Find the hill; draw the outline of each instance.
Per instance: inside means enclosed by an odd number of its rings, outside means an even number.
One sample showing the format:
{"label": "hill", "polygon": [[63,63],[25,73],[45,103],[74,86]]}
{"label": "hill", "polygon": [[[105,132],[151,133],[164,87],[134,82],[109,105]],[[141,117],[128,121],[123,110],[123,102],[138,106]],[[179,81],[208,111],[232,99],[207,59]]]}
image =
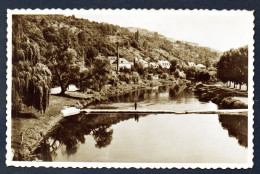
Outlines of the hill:
{"label": "hill", "polygon": [[[117,48],[119,47],[121,57],[125,57],[128,61],[133,61],[135,57],[142,58],[149,61],[166,60],[175,60],[176,64],[184,64],[190,61],[207,65],[208,66],[218,60],[219,52],[213,50],[196,44],[182,41],[174,41],[156,32],[151,32],[144,29],[126,28],[105,23],[90,22],[90,20],[75,18],[75,16],[53,15],[12,15],[12,36],[13,88],[12,95],[15,102],[12,106],[17,110],[21,109],[21,102],[29,106],[33,106],[44,113],[48,105],[51,86],[61,86],[61,95],[64,95],[66,90],[70,84],[77,84],[83,92],[85,87],[92,88],[98,91],[109,81],[114,84],[119,80],[110,75],[111,69],[107,56],[113,56],[117,55]],[[142,68],[134,67],[144,78],[147,71]],[[186,74],[189,78],[189,69]],[[176,69],[173,66],[172,73]],[[162,69],[157,70],[162,73]]]}
{"label": "hill", "polygon": [[96,56],[99,54],[103,56],[112,56],[117,54],[117,42],[120,46],[120,55],[126,58],[127,60],[132,61],[134,57],[142,57],[144,58],[149,57],[153,60],[163,59],[168,60],[175,58],[179,59],[185,62],[192,61],[196,63],[206,64],[207,63],[212,64],[219,60],[219,52],[209,48],[204,47],[184,41],[177,41],[168,38],[155,32],[151,32],[145,29],[125,28],[105,23],[90,22],[88,19],[78,19],[73,16],[53,15],[25,15],[21,17],[23,24],[23,29],[24,33],[29,40],[40,46],[41,55],[44,56],[46,51],[46,45],[51,42],[56,42],[55,38],[55,34],[47,34],[55,31],[63,29],[63,30],[68,29],[68,33],[71,37],[70,41],[73,47],[81,56]]}

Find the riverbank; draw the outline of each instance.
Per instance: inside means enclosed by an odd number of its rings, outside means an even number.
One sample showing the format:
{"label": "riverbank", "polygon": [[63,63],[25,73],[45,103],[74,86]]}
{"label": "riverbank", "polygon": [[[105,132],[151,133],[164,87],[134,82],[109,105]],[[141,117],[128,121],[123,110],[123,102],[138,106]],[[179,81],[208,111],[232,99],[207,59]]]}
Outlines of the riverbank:
{"label": "riverbank", "polygon": [[63,118],[61,111],[66,107],[70,107],[85,108],[94,103],[99,101],[108,100],[110,97],[123,95],[137,89],[146,88],[150,88],[154,86],[173,85],[183,86],[187,84],[188,87],[191,84],[187,81],[183,80],[172,81],[167,80],[151,81],[144,81],[138,84],[130,84],[122,83],[115,87],[107,85],[99,92],[89,90],[84,93],[76,91],[68,91],[65,96],[61,96],[57,94],[50,95],[50,103],[45,113],[40,113],[32,108],[25,108],[21,114],[17,115],[12,115],[12,139],[11,146],[14,153],[14,160],[22,160],[29,161],[35,158],[32,154],[39,145],[47,133],[51,131],[54,126]]}
{"label": "riverbank", "polygon": [[247,109],[248,107],[247,99],[248,95],[247,91],[241,91],[236,89],[232,89],[225,87],[212,85],[208,85],[198,84],[195,89],[195,92],[199,98],[200,101],[202,101],[206,102],[211,101],[216,104],[217,104],[220,109]]}

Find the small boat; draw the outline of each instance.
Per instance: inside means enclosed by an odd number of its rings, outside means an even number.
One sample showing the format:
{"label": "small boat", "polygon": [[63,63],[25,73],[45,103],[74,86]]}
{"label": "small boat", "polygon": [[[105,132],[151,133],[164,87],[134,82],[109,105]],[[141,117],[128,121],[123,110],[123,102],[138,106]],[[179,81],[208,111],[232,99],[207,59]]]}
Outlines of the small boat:
{"label": "small boat", "polygon": [[64,117],[78,114],[82,111],[81,110],[75,107],[68,107],[66,108],[61,111]]}

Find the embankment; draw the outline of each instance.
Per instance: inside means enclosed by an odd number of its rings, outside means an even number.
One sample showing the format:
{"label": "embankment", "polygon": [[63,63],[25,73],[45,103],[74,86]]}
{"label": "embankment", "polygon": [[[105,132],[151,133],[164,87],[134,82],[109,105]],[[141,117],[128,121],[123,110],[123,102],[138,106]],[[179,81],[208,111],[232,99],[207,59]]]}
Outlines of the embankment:
{"label": "embankment", "polygon": [[206,102],[211,101],[216,104],[217,104],[220,109],[244,109],[248,108],[248,104],[236,98],[246,98],[249,96],[248,95],[247,91],[241,91],[224,87],[211,85],[208,85],[198,84],[195,89],[195,93],[199,98],[200,101],[202,101]]}

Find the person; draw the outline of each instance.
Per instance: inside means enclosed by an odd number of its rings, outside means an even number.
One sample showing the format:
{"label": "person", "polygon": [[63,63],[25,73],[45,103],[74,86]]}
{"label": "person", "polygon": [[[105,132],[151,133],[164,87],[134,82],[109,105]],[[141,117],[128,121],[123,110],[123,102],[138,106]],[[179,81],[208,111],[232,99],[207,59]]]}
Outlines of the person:
{"label": "person", "polygon": [[135,111],[137,108],[137,103],[135,101]]}

